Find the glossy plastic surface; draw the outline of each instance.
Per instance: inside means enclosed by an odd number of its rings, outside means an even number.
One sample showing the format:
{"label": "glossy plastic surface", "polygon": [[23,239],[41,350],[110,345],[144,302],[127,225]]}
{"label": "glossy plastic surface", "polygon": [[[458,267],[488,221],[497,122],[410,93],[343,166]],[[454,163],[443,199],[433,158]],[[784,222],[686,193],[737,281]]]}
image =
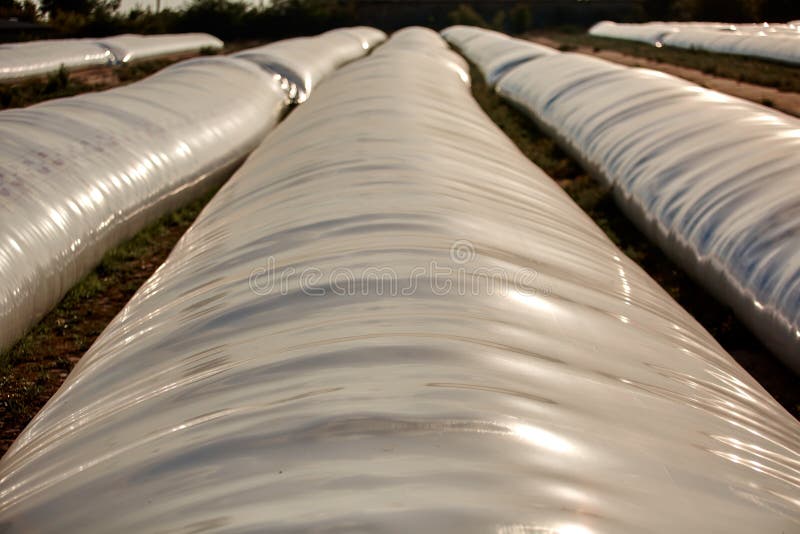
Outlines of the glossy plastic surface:
{"label": "glossy plastic surface", "polygon": [[189,52],[195,52],[205,48],[215,50],[221,49],[224,45],[221,40],[207,33],[183,33],[179,34],[147,35],[127,34],[98,39],[99,44],[109,49],[119,63],[124,63],[159,56]]}
{"label": "glossy plastic surface", "polygon": [[788,533],[800,527],[800,427],[663,290],[611,243],[552,180],[531,164],[482,112],[459,75],[444,62],[445,54],[429,54],[391,40],[372,55],[338,70],[281,124],[213,199],[167,260],[96,342],[59,391],[0,462],[0,522],[7,532],[51,531],[112,532],[520,532],[576,534],[665,532]]}
{"label": "glossy plastic surface", "polygon": [[0,350],[5,349],[57,303],[68,289],[88,272],[109,248],[139,230],[143,225],[220,182],[263,138],[285,109],[286,100],[276,80],[250,63],[235,59],[218,57],[186,61],[167,68],[139,82],[109,91],[50,101],[28,108],[0,112],[0,307]]}
{"label": "glossy plastic surface", "polygon": [[[457,75],[468,87],[471,83],[468,64],[464,58],[450,49],[437,32],[428,28],[415,26],[404,28],[393,33],[391,38],[393,46],[385,51],[396,57],[399,54],[407,54],[409,62],[415,60],[420,54],[435,57],[444,68],[454,71]],[[379,48],[374,54],[385,53]]]}
{"label": "glossy plastic surface", "polygon": [[145,35],[128,34],[96,39],[62,39],[0,44],[0,82],[17,80],[58,71],[62,65],[69,70],[126,62],[172,54],[198,51],[204,48],[221,49],[224,43],[215,37],[205,33],[187,33],[183,34]]}
{"label": "glossy plastic surface", "polygon": [[554,49],[525,40],[512,38],[504,34],[483,29],[459,26],[442,30],[442,35],[449,43],[455,47],[478,68],[490,86],[494,86],[501,77],[511,69],[527,61],[540,57],[559,53]]}
{"label": "glossy plastic surface", "polygon": [[369,50],[384,42],[387,38],[386,33],[378,29],[366,26],[357,26],[355,27],[347,27],[334,29],[334,32],[339,32],[351,35],[358,39],[361,43],[363,49]]}
{"label": "glossy plastic surface", "polygon": [[591,35],[644,42],[658,46],[664,46],[754,57],[792,64],[800,65],[800,28],[794,24],[732,24],[728,23],[682,22],[652,22],[640,24],[620,24],[603,20],[588,30]]}
{"label": "glossy plastic surface", "polygon": [[670,256],[732,308],[769,347],[800,373],[800,188],[797,183],[800,166],[800,121],[780,112],[710,90],[660,72],[626,67],[579,54],[563,54],[535,60],[511,71],[498,85],[498,92],[524,110],[551,132],[596,175],[615,187],[621,206]]}
{"label": "glossy plastic surface", "polygon": [[684,29],[679,32],[665,36],[663,42],[665,46],[761,58],[800,66],[800,34],[784,34],[754,33],[741,31],[731,32],[712,31],[704,29]]}
{"label": "glossy plastic surface", "polygon": [[625,23],[617,23],[609,21],[602,21],[589,28],[589,34],[594,36],[627,40],[642,42],[654,45],[661,42],[665,35],[680,31],[680,24],[676,23],[652,22],[639,24]]}
{"label": "glossy plastic surface", "polygon": [[470,39],[477,38],[487,33],[491,33],[500,36],[505,34],[496,31],[469,25],[461,25],[459,24],[446,27],[440,33],[443,38],[448,42],[458,42],[462,44]]}
{"label": "glossy plastic surface", "polygon": [[370,27],[353,27],[332,30],[316,36],[287,39],[248,49],[238,52],[233,56],[250,61],[269,71],[279,75],[286,91],[293,100],[300,103],[305,101],[319,82],[341,65],[363,56],[370,50],[386,38],[385,33]]}
{"label": "glossy plastic surface", "polygon": [[66,69],[84,68],[111,64],[115,59],[110,51],[93,41],[82,39],[36,41],[21,43],[0,44],[0,82],[7,82],[50,73],[58,70],[63,64]]}

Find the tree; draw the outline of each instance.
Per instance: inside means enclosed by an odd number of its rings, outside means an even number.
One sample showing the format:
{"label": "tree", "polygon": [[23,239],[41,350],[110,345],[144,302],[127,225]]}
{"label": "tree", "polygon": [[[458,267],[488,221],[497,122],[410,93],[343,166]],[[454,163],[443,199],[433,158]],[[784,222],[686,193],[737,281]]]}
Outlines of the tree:
{"label": "tree", "polygon": [[504,10],[497,11],[492,19],[491,27],[498,31],[505,31],[506,14]]}
{"label": "tree", "polygon": [[531,29],[533,24],[533,17],[530,6],[523,4],[517,4],[510,10],[511,28],[512,32],[519,34],[523,33]]}
{"label": "tree", "polygon": [[488,25],[481,15],[469,4],[460,4],[456,9],[448,13],[448,17],[452,25],[468,25],[482,27],[488,27]]}
{"label": "tree", "polygon": [[765,11],[765,0],[674,0],[671,5],[671,12],[674,17],[680,20],[719,21],[732,22],[749,21],[754,22],[759,21]]}
{"label": "tree", "polygon": [[195,0],[183,10],[179,25],[179,31],[202,31],[212,33],[225,40],[234,39],[240,36],[241,32],[243,19],[248,12],[248,6],[243,2],[223,0]]}
{"label": "tree", "polygon": [[0,18],[15,18],[24,22],[37,22],[38,18],[38,9],[36,4],[31,0],[25,0],[21,1],[15,0],[0,0]]}
{"label": "tree", "polygon": [[95,6],[95,0],[41,0],[40,7],[42,12],[48,14],[52,18],[58,13],[70,13],[82,15],[89,15],[93,10]]}
{"label": "tree", "polygon": [[643,6],[646,14],[646,17],[651,20],[665,20],[670,18],[670,0],[644,0]]}

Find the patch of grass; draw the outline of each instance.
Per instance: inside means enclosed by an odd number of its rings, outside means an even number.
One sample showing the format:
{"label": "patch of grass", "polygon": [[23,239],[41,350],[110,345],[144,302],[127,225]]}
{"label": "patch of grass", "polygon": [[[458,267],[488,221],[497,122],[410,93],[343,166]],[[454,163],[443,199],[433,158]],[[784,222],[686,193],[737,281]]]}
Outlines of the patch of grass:
{"label": "patch of grass", "polygon": [[784,91],[800,92],[800,69],[790,66],[759,59],[725,54],[665,47],[660,48],[644,43],[592,36],[585,33],[577,34],[558,32],[548,32],[537,34],[558,42],[560,46],[573,50],[583,46],[595,51],[608,50],[655,61],[699,70],[707,74],[774,88]]}
{"label": "patch of grass", "polygon": [[132,63],[114,67],[114,72],[119,84],[124,84],[139,80],[148,76],[162,69],[167,66],[176,62],[176,60],[171,58],[165,59],[156,59]]}
{"label": "patch of grass", "polygon": [[471,69],[473,95],[484,110],[515,143],[526,156],[555,180],[625,254],[639,265],[700,323],[704,326],[727,351],[768,391],[794,416],[800,420],[800,390],[796,384],[794,373],[768,351],[741,323],[729,308],[717,301],[670,260],[633,225],[616,205],[611,189],[593,179],[550,138],[546,135],[526,116],[505,102],[485,84],[479,71],[473,65]]}
{"label": "patch of grass", "polygon": [[59,387],[73,366],[83,355],[107,325],[166,258],[176,243],[212,196],[212,192],[148,226],[130,240],[107,252],[98,266],[67,293],[58,306],[9,350],[0,355],[0,456],[4,453],[19,433]]}
{"label": "patch of grass", "polygon": [[70,79],[66,69],[62,66],[58,72],[49,75],[44,79],[39,79],[0,86],[0,109],[22,107],[53,98],[60,98],[94,90],[94,86]]}

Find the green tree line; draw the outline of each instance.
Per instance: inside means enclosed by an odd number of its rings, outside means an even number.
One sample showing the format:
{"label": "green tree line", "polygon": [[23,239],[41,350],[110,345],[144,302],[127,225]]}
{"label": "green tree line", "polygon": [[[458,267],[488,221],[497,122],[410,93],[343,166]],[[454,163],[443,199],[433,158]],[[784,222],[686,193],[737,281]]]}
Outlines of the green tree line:
{"label": "green tree line", "polygon": [[570,25],[584,28],[601,19],[624,21],[669,20],[711,20],[736,22],[783,21],[800,17],[800,3],[796,0],[643,0],[626,3],[597,1],[592,2],[556,1],[506,3],[500,2],[473,2],[447,8],[440,2],[427,5],[424,1],[415,4],[364,2],[353,0],[275,0],[264,6],[237,0],[193,0],[181,9],[165,9],[158,13],[150,9],[136,9],[124,13],[119,10],[120,0],[41,0],[38,5],[31,0],[0,0],[0,18],[15,17],[22,21],[45,23],[51,30],[47,37],[70,36],[101,36],[127,32],[148,34],[153,33],[200,31],[211,33],[225,40],[237,40],[311,34],[342,25],[369,24],[390,31],[404,25],[421,24],[437,28],[456,23],[489,27],[513,33],[520,33],[534,28]]}

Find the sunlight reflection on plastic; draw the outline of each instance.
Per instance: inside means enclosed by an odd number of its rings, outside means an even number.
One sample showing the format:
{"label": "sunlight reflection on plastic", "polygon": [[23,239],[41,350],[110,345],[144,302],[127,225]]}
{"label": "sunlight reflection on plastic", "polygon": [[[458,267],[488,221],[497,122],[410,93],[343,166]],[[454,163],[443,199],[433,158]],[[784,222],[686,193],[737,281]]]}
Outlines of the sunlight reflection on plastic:
{"label": "sunlight reflection on plastic", "polygon": [[567,440],[549,431],[531,425],[519,423],[511,425],[511,429],[514,435],[525,441],[537,446],[553,452],[567,454],[575,451],[575,447]]}
{"label": "sunlight reflection on plastic", "polygon": [[507,294],[513,299],[539,311],[553,312],[557,309],[552,302],[546,298],[541,296],[512,289]]}

